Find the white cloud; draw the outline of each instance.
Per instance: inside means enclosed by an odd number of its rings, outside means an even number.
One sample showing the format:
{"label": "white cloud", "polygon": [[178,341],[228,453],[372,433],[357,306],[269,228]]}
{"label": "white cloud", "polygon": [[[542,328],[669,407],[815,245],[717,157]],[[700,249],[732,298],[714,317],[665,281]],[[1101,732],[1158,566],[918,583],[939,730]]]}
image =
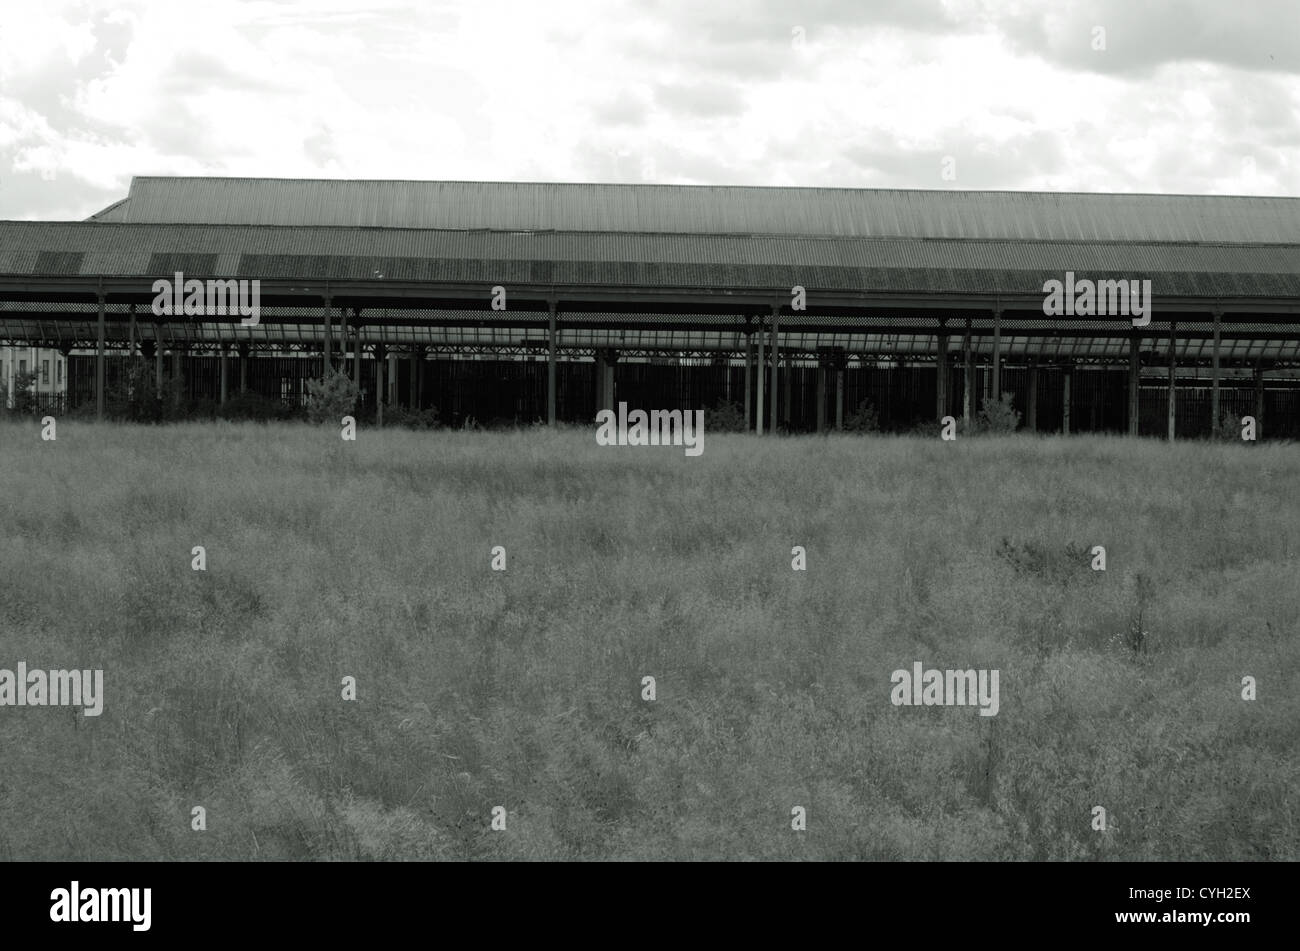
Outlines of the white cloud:
{"label": "white cloud", "polygon": [[[1215,62],[1205,38],[1223,18],[1200,1],[1184,16],[1136,14],[1109,0],[1053,6],[983,0],[863,5],[853,0],[816,0],[794,13],[776,0],[734,5],[592,0],[546,4],[486,0],[401,6],[376,0],[332,0],[293,6],[261,0],[216,0],[203,4],[129,0],[14,7],[0,36],[0,214],[38,217],[68,205],[35,180],[78,183],[84,215],[123,195],[131,174],[219,174],[301,177],[599,180],[916,187],[991,187],[1294,194],[1300,192],[1294,145],[1300,141],[1300,81],[1291,63],[1293,42],[1279,38],[1273,60],[1260,67],[1248,41],[1278,35],[1276,15],[1233,21],[1231,50]],[[1093,55],[1086,31],[1094,21],[1107,25],[1110,51]],[[1158,21],[1167,28],[1148,61],[1140,56],[1142,34]],[[939,160],[949,154],[957,161],[957,181],[939,180]]]}

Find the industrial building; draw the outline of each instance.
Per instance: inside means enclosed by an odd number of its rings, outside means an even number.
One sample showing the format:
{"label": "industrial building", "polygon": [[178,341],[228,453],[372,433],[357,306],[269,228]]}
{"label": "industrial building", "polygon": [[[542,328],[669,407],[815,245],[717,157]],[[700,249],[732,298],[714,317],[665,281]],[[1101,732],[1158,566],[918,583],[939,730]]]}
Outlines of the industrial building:
{"label": "industrial building", "polygon": [[[1176,438],[1206,435],[1216,418],[1255,416],[1260,439],[1300,438],[1300,198],[758,187],[137,177],[124,198],[82,222],[0,222],[0,347],[36,348],[67,358],[66,408],[94,406],[98,415],[129,357],[149,361],[157,388],[179,379],[186,399],[223,403],[242,392],[298,404],[308,380],[334,365],[359,382],[363,419],[393,407],[438,408],[443,422],[592,422],[597,409],[615,405],[706,410],[734,402],[756,432],[832,430],[868,399],[885,429],[902,430],[949,415],[970,417],[991,394],[1010,393],[1026,429],[1048,432],[1108,432]],[[258,281],[261,311],[254,325],[233,314],[155,314],[155,281]],[[1077,281],[1149,283],[1151,312],[1140,322],[1124,313],[1044,313],[1045,284]]]}

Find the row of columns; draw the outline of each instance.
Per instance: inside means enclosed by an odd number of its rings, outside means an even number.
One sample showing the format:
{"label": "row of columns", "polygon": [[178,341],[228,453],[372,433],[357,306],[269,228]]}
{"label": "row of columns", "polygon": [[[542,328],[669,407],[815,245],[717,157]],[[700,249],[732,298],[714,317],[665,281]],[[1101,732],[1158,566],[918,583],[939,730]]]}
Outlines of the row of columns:
{"label": "row of columns", "polygon": [[[759,318],[756,361],[753,344],[746,346],[745,383],[745,412],[759,435],[764,431],[765,335],[771,334],[771,362],[768,415],[774,428],[778,420],[779,352],[779,307],[772,308],[770,332]],[[558,342],[557,301],[548,301],[548,325],[547,420],[553,426],[556,421],[556,354]],[[818,403],[817,430],[825,429],[827,369],[836,370],[836,428],[842,428],[844,391],[842,357],[838,364],[819,363],[817,382]],[[97,294],[96,417],[103,419],[105,398],[105,295]],[[1130,336],[1128,428],[1131,436],[1139,430],[1138,396],[1140,388],[1140,336]],[[1170,441],[1176,438],[1176,361],[1177,323],[1171,320],[1168,341],[1168,381],[1167,434]],[[936,415],[946,415],[949,337],[942,319],[937,339]],[[1213,335],[1211,403],[1212,425],[1217,426],[1220,415],[1220,374],[1221,308],[1213,310]],[[966,319],[963,340],[966,379],[962,415],[969,422],[975,407],[975,379],[971,341],[971,319]],[[613,407],[615,351],[607,349],[598,353],[598,394],[601,404]],[[1001,394],[1001,307],[993,311],[992,395],[996,400]],[[333,335],[332,298],[323,297],[322,370],[333,368]],[[425,363],[420,347],[410,352],[410,404],[418,405]],[[1037,429],[1037,363],[1031,362],[1027,421],[1032,429]],[[1063,432],[1070,433],[1070,373],[1068,367],[1063,382]],[[377,392],[383,394],[385,347],[376,343]],[[396,402],[396,355],[389,355],[388,402]],[[248,344],[240,344],[240,392],[246,392]],[[346,360],[347,308],[340,308],[340,353]],[[1256,417],[1262,418],[1262,367],[1256,366]],[[221,348],[221,402],[227,400],[226,352]],[[354,337],[353,377],[360,379],[361,341]],[[155,342],[157,390],[162,391],[162,352]],[[134,305],[129,318],[129,345],[134,355],[136,334]],[[751,407],[751,377],[757,365],[757,407]],[[173,347],[173,372],[179,377],[180,349]],[[789,392],[787,387],[786,404],[788,417]],[[354,320],[360,310],[353,308]],[[382,419],[382,399],[378,401]]]}

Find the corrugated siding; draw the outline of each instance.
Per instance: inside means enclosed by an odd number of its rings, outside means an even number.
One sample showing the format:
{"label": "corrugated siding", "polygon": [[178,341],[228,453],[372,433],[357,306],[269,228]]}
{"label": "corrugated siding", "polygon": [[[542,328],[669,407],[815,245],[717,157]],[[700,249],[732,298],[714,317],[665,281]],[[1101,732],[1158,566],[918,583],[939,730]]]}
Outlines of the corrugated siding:
{"label": "corrugated siding", "polygon": [[138,177],[133,180],[128,200],[95,216],[106,222],[425,228],[450,230],[660,232],[678,234],[749,234],[940,238],[1274,243],[1300,242],[1300,198],[1147,195],[659,185],[369,181]]}

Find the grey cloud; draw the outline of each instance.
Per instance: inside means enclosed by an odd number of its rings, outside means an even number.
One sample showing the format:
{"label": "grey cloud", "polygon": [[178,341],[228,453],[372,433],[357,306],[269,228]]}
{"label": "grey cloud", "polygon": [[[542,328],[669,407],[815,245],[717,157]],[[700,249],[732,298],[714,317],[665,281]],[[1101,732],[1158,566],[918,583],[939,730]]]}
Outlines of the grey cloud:
{"label": "grey cloud", "polygon": [[623,89],[613,98],[597,104],[592,109],[592,114],[597,123],[604,126],[639,126],[644,122],[648,114],[646,103],[639,97]]}
{"label": "grey cloud", "polygon": [[[977,189],[996,189],[1022,187],[1024,181],[1052,175],[1062,169],[1065,160],[1062,145],[1056,134],[1044,131],[1036,131],[1000,142],[991,141],[956,132],[947,135],[939,149],[902,150],[882,136],[842,149],[842,155],[866,174],[871,184],[888,187],[917,187]],[[946,181],[942,176],[947,156],[953,158],[956,180]]]}
{"label": "grey cloud", "polygon": [[[1253,71],[1300,72],[1300,10],[1293,0],[1262,0],[1249,4],[1209,0],[1102,0],[1084,7],[1050,5],[1037,9],[1032,17],[1014,18],[990,13],[989,19],[1018,52],[1032,54],[1072,68],[1101,73],[1150,73],[1163,64],[1182,61],[1205,61]],[[1105,50],[1093,50],[1094,27],[1104,28]]]}
{"label": "grey cloud", "polygon": [[73,175],[62,174],[48,180],[35,172],[11,172],[14,158],[13,152],[0,152],[0,220],[82,220],[126,195],[128,183],[124,181],[119,188],[106,189],[89,184]]}
{"label": "grey cloud", "polygon": [[677,115],[685,115],[704,118],[715,118],[739,115],[745,111],[745,99],[740,90],[732,85],[702,82],[694,84],[658,84],[655,88],[655,103]]}

